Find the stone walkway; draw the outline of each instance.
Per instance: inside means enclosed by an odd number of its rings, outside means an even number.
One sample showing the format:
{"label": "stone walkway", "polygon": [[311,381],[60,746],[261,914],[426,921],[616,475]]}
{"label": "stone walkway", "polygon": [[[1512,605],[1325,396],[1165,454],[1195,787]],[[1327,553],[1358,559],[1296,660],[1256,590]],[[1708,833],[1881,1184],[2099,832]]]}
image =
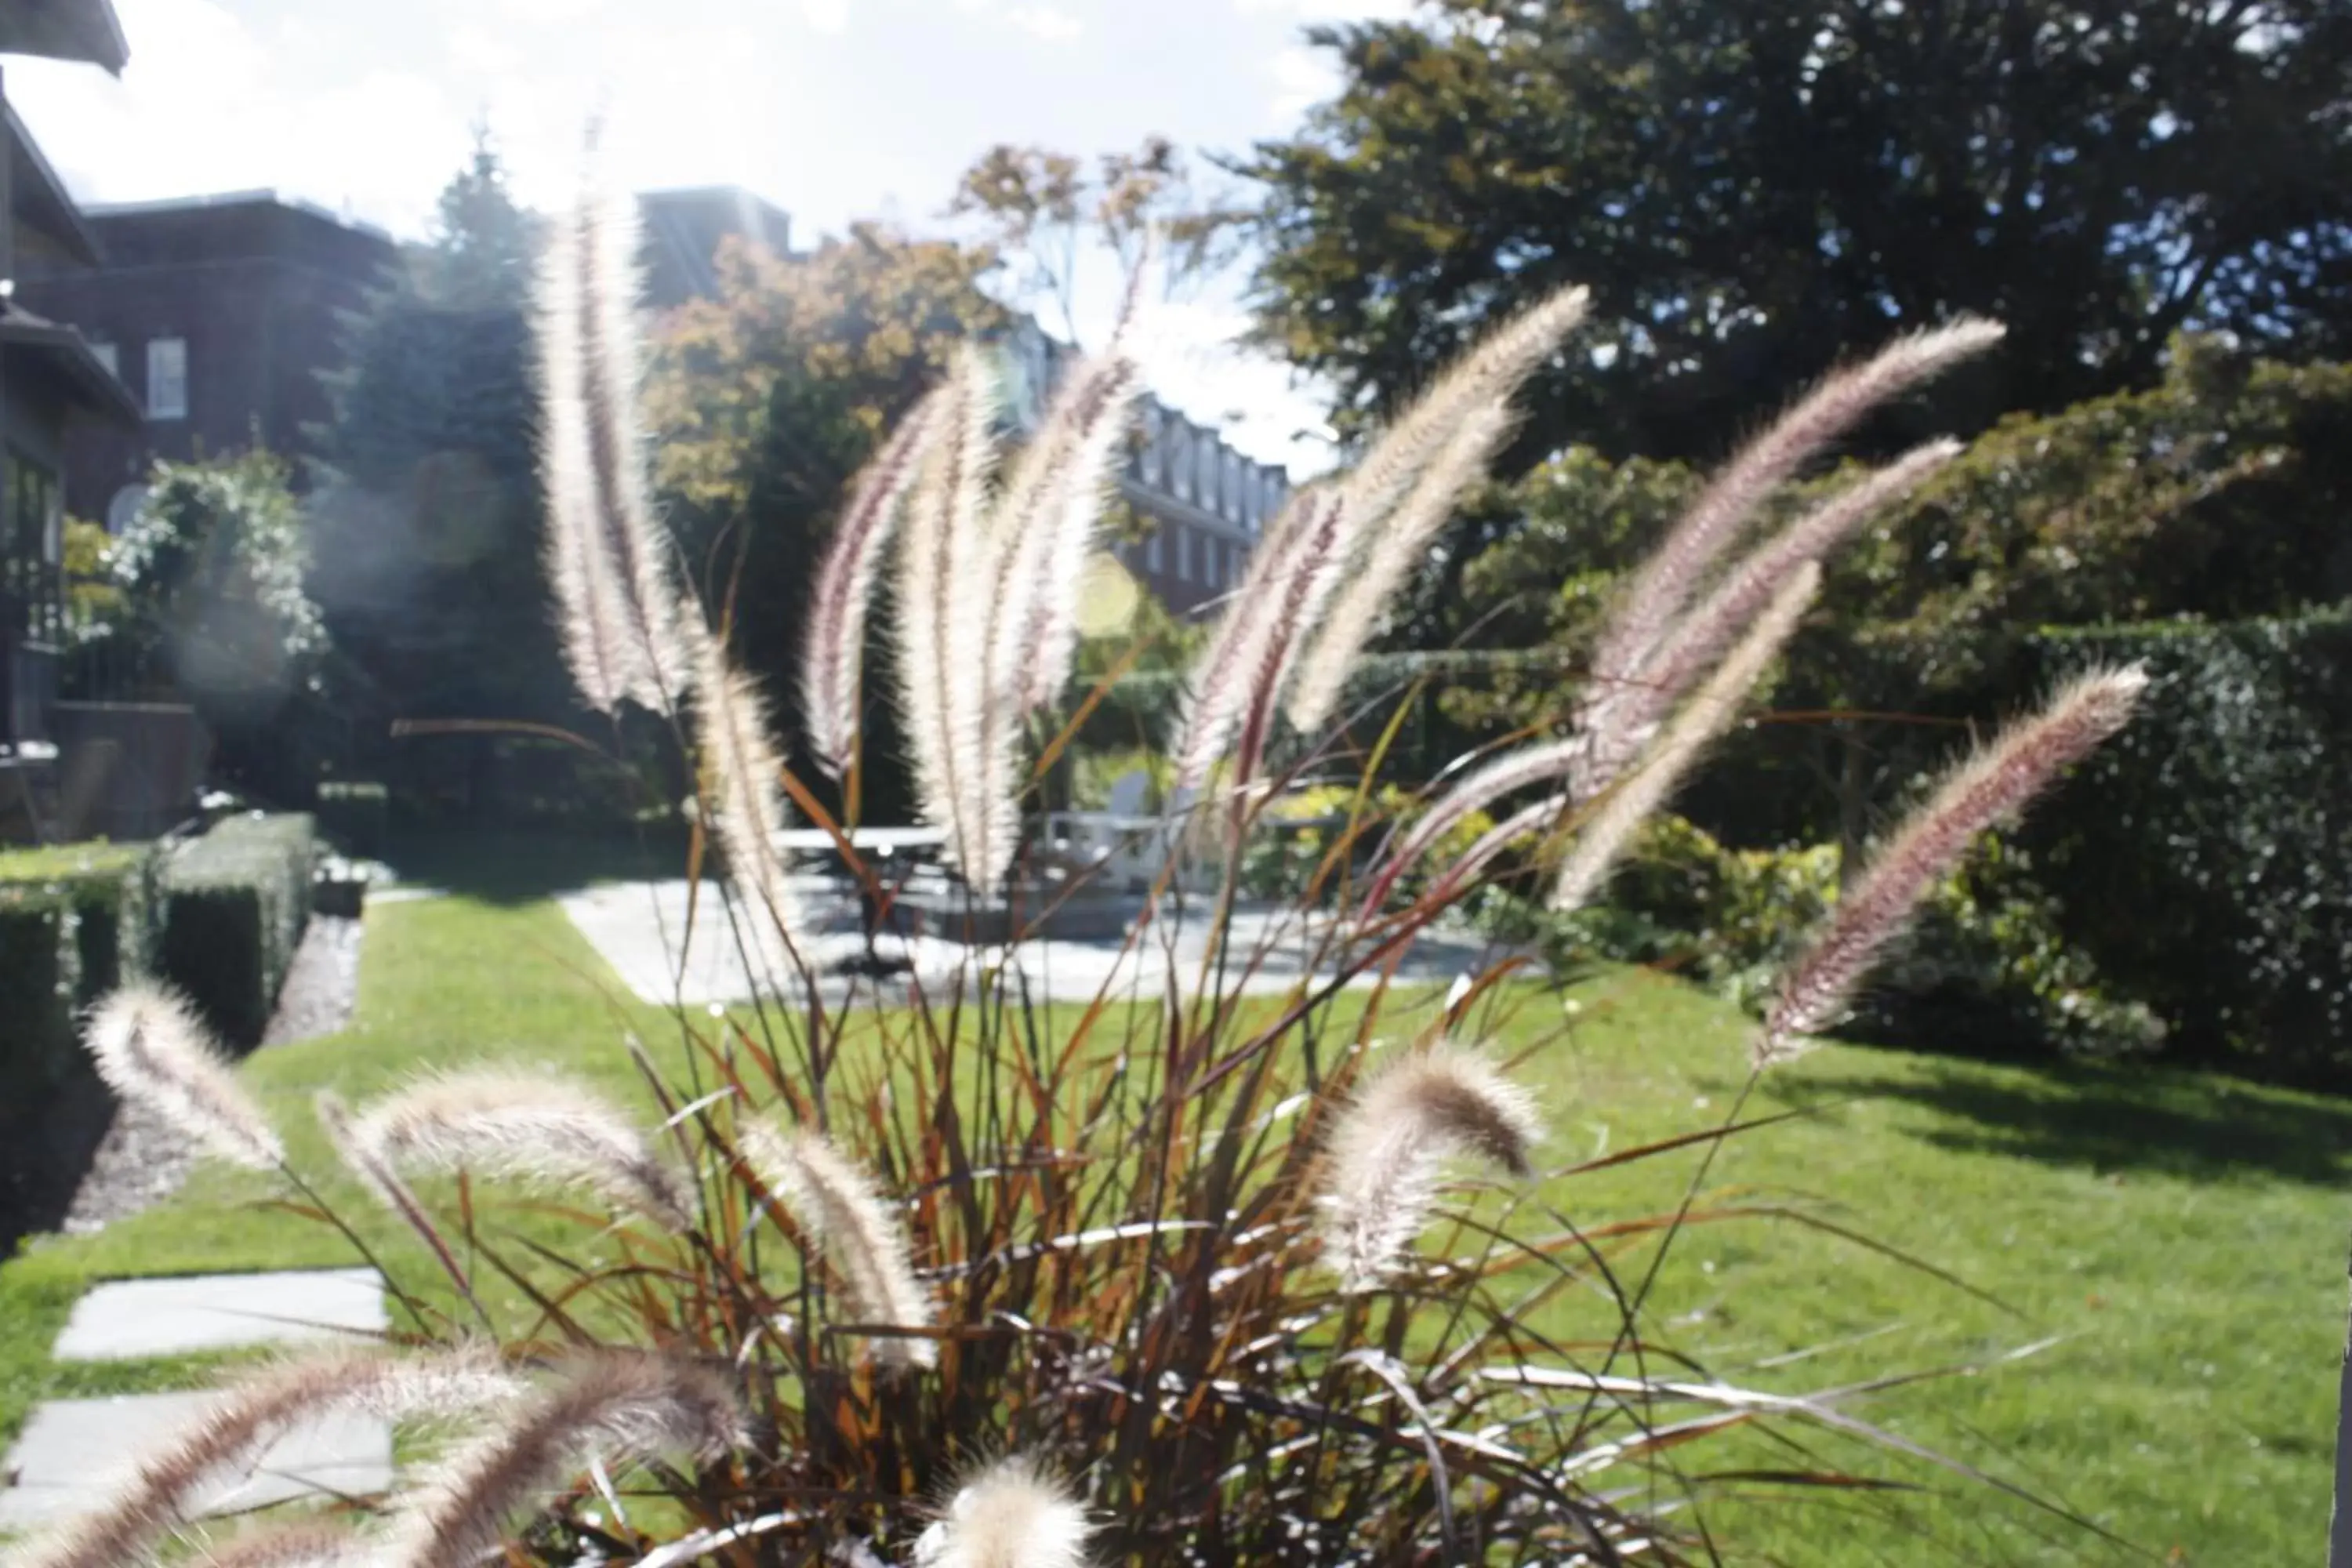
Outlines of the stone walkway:
{"label": "stone walkway", "polygon": [[[65,1363],[121,1360],[380,1334],[389,1324],[381,1282],[371,1269],[338,1269],[117,1281],[99,1286],[79,1301],[52,1353]],[[211,1396],[193,1392],[48,1402],[38,1407],[0,1467],[0,1531],[19,1531],[69,1516],[103,1501],[131,1462],[203,1415]],[[345,1496],[383,1490],[392,1483],[392,1432],[388,1424],[373,1417],[332,1415],[289,1430],[247,1473],[218,1478],[198,1513],[229,1512],[312,1495]]]}
{"label": "stone walkway", "polygon": [[[565,913],[635,995],[648,1003],[697,1005],[744,1001],[753,994],[752,975],[733,939],[717,883],[704,883],[696,900],[691,940],[688,942],[688,884],[681,880],[607,884],[561,897]],[[1012,958],[1040,1000],[1088,1001],[1107,989],[1113,997],[1143,999],[1164,995],[1171,975],[1189,990],[1207,952],[1206,900],[1193,900],[1187,917],[1172,903],[1132,948],[1123,940],[1029,940],[1012,948]],[[1253,905],[1237,909],[1231,924],[1225,991],[1280,994],[1317,968],[1328,927],[1304,923],[1288,906]],[[865,951],[853,911],[829,879],[793,879],[819,931],[808,955],[833,997],[875,998],[872,982],[851,982],[843,969]],[[1398,982],[1446,984],[1464,973],[1486,967],[1503,953],[1474,932],[1442,931],[1423,934],[1399,964]],[[970,971],[972,949],[935,935],[883,936],[877,944],[881,956],[910,964],[929,994],[937,994]],[[885,996],[904,993],[904,976],[886,987]],[[1368,973],[1354,983],[1368,985],[1378,977]]]}

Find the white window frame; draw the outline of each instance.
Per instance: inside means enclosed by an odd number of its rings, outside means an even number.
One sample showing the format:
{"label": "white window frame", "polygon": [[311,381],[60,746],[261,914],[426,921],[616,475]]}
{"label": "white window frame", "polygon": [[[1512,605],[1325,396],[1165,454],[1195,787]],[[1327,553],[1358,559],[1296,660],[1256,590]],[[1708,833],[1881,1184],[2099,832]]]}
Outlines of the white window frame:
{"label": "white window frame", "polygon": [[145,413],[150,421],[179,420],[188,417],[189,400],[187,339],[181,337],[151,339],[146,345]]}

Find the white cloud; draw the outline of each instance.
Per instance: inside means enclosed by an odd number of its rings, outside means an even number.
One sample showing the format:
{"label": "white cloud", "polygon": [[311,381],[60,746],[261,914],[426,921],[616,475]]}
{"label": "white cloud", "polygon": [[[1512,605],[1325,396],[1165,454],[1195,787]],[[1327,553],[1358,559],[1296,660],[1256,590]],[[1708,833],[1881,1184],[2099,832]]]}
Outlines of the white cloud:
{"label": "white cloud", "polygon": [[467,113],[425,74],[386,68],[327,84],[284,68],[277,38],[261,36],[215,0],[123,0],[119,8],[133,53],[119,81],[79,64],[10,61],[9,91],[43,148],[80,199],[98,202],[147,199],[254,187],[276,187],[388,225],[413,228],[464,153]]}
{"label": "white cloud", "polygon": [[1234,8],[1243,16],[1273,16],[1294,18],[1301,22],[1367,20],[1402,20],[1412,13],[1416,0],[1234,0]]}
{"label": "white cloud", "polygon": [[845,31],[849,16],[849,0],[800,0],[800,9],[803,21],[814,30],[820,33],[836,35]]}
{"label": "white cloud", "polygon": [[1271,105],[1277,119],[1293,121],[1309,108],[1336,97],[1342,84],[1342,76],[1329,54],[1300,45],[1285,47],[1271,57],[1265,69],[1272,81]]}
{"label": "white cloud", "polygon": [[1077,17],[1051,5],[1029,4],[1013,6],[1003,15],[1007,22],[1040,39],[1050,42],[1061,42],[1076,37],[1083,31],[1083,26]]}
{"label": "white cloud", "polygon": [[1249,321],[1237,307],[1198,301],[1164,301],[1150,306],[1139,326],[1135,348],[1149,386],[1160,400],[1195,420],[1216,426],[1235,448],[1258,460],[1284,464],[1299,479],[1330,467],[1333,455],[1322,405],[1311,387],[1297,384],[1293,369],[1272,355],[1238,342]]}

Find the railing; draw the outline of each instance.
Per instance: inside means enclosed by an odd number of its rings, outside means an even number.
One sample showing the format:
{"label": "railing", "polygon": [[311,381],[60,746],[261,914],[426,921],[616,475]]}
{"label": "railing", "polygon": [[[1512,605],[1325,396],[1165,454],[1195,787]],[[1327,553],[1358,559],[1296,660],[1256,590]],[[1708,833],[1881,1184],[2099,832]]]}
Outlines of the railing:
{"label": "railing", "polygon": [[0,744],[13,745],[50,740],[49,716],[58,696],[58,651],[46,644],[10,638],[0,641],[0,696],[5,696],[5,710],[0,710]]}

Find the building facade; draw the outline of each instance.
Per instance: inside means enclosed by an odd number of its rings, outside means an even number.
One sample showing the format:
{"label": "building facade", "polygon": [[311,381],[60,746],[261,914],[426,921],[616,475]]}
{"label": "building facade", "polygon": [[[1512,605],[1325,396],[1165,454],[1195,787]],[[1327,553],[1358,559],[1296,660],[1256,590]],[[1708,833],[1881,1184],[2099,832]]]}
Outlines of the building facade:
{"label": "building facade", "polygon": [[147,472],[157,458],[185,460],[261,446],[289,455],[307,450],[309,431],[332,411],[322,374],[341,363],[347,315],[394,278],[399,252],[384,233],[266,190],[86,208],[101,259],[95,267],[29,272],[21,290],[44,314],[76,326],[135,400],[142,418],[136,428],[89,429],[68,439],[64,499],[73,514],[102,520],[118,531],[136,509]]}
{"label": "building facade", "polygon": [[[63,480],[76,440],[135,431],[139,412],[96,352],[72,329],[37,310],[22,281],[32,271],[64,276],[95,268],[100,252],[94,234],[6,100],[5,77],[0,79],[0,796],[13,792],[29,800],[26,767],[44,766],[56,755],[51,738],[65,621],[62,537]],[[107,0],[81,0],[80,4],[0,7],[0,52],[30,52],[84,59],[116,70],[121,63],[121,33]]]}
{"label": "building facade", "polygon": [[[1249,458],[1230,446],[1213,427],[1192,421],[1148,394],[1140,401],[1135,437],[1118,477],[1118,493],[1147,528],[1140,538],[1118,546],[1120,562],[1172,610],[1181,615],[1200,615],[1237,585],[1247,559],[1290,491],[1286,469]],[[1034,428],[1044,404],[1076,353],[1024,316],[1006,333],[1003,345],[1011,417],[1023,429]]]}

